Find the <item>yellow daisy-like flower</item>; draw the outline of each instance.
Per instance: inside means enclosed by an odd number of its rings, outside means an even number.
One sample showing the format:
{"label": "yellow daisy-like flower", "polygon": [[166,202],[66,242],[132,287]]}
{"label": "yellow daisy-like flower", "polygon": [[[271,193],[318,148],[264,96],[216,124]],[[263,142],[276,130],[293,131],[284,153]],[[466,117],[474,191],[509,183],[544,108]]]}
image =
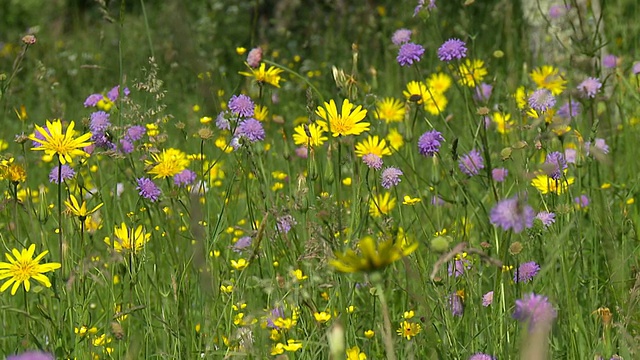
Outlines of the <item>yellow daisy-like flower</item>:
{"label": "yellow daisy-like flower", "polygon": [[395,98],[388,97],[376,102],[376,108],[375,117],[378,119],[383,120],[387,122],[399,122],[403,121],[406,113],[405,104],[399,100]]}
{"label": "yellow daisy-like flower", "polygon": [[108,246],[113,246],[114,250],[120,253],[125,252],[131,252],[136,253],[142,250],[147,242],[150,240],[151,233],[146,233],[142,225],[140,225],[134,230],[133,228],[129,229],[123,221],[120,227],[115,226],[114,233],[115,238],[113,244],[108,237],[103,240]]}
{"label": "yellow daisy-like flower", "polygon": [[467,58],[464,63],[460,64],[459,71],[461,77],[459,80],[460,84],[470,87],[476,87],[484,78],[488,73],[486,69],[482,60],[478,59],[471,60]]}
{"label": "yellow daisy-like flower", "polygon": [[367,154],[373,154],[381,158],[386,155],[391,155],[391,152],[387,146],[385,140],[383,139],[380,140],[378,136],[373,136],[369,135],[366,139],[356,144],[355,148],[355,152],[358,157],[361,157]]}
{"label": "yellow daisy-like flower", "polygon": [[432,75],[426,79],[426,83],[427,87],[438,93],[442,94],[448,90],[452,86],[452,81],[451,77],[444,73],[437,73]]}
{"label": "yellow daisy-like flower", "polygon": [[531,185],[535,187],[539,191],[543,194],[552,193],[559,195],[563,193],[567,190],[569,185],[573,184],[575,181],[575,177],[569,177],[563,178],[556,180],[550,177],[543,173],[539,173],[536,177],[531,180]]}
{"label": "yellow daisy-like flower", "polygon": [[188,167],[190,161],[188,158],[187,154],[177,149],[170,148],[162,151],[163,153],[151,154],[153,161],[146,161],[146,165],[152,166],[150,170],[146,171],[150,174],[157,175],[153,178],[162,178],[171,177],[179,173]]}
{"label": "yellow daisy-like flower", "polygon": [[369,203],[369,214],[373,217],[379,217],[383,214],[387,216],[396,205],[396,197],[390,197],[390,193],[387,192],[381,195],[378,195],[371,199]]}
{"label": "yellow daisy-like flower", "polygon": [[419,198],[412,198],[411,196],[407,195],[406,194],[403,198],[403,204],[406,205],[414,205],[420,202],[422,200]]}
{"label": "yellow daisy-like flower", "polygon": [[80,221],[84,221],[88,216],[96,211],[104,205],[103,202],[99,204],[92,209],[87,211],[87,205],[85,201],[80,205],[74,195],[70,195],[70,201],[64,201],[67,208],[73,215],[79,217]]}
{"label": "yellow daisy-like flower", "polygon": [[535,69],[529,74],[531,78],[536,84],[540,88],[544,88],[550,91],[555,96],[556,96],[562,93],[566,87],[567,80],[564,78],[564,74],[559,73],[558,69],[552,66],[544,65],[546,66],[539,67]]}
{"label": "yellow daisy-like flower", "polygon": [[330,131],[334,137],[352,135],[357,135],[369,130],[370,123],[363,121],[368,111],[364,109],[363,110],[361,104],[354,108],[354,105],[350,103],[348,99],[344,99],[342,106],[340,115],[333,99],[329,103],[325,102],[324,107],[318,106],[316,113],[321,119],[317,123],[325,131]]}
{"label": "yellow daisy-like flower", "polygon": [[396,128],[391,128],[385,139],[389,141],[389,146],[393,149],[397,151],[398,150],[404,145],[404,140],[402,134],[400,134]]}
{"label": "yellow daisy-like flower", "polygon": [[360,255],[350,249],[343,253],[335,252],[336,259],[330,260],[329,264],[339,271],[347,273],[360,272],[370,272],[380,270],[392,263],[410,254],[416,250],[418,246],[418,242],[414,242],[410,244],[405,244],[392,238],[379,242],[367,235],[358,242],[358,247],[360,250]]}
{"label": "yellow daisy-like flower", "polygon": [[256,104],[254,108],[254,116],[253,116],[256,120],[261,121],[261,122],[266,120],[269,113],[268,107],[259,105]]}
{"label": "yellow daisy-like flower", "polygon": [[0,161],[0,180],[6,179],[15,184],[26,181],[26,172],[23,166],[14,162],[14,157],[9,159]]}
{"label": "yellow daisy-like flower", "polygon": [[403,90],[403,94],[408,101],[414,102],[418,104],[422,104],[428,93],[427,87],[425,83],[416,81],[412,81],[407,84],[406,90]]}
{"label": "yellow daisy-like flower", "polygon": [[319,126],[314,123],[308,124],[310,125],[304,124],[300,125],[294,128],[293,140],[296,145],[316,147],[317,146],[321,146],[329,138],[325,136],[325,131]]}
{"label": "yellow daisy-like flower", "polygon": [[400,323],[400,328],[397,329],[397,334],[407,339],[407,340],[411,340],[412,337],[414,337],[421,332],[421,325],[418,323],[403,321],[404,322]]}
{"label": "yellow daisy-like flower", "polygon": [[506,134],[510,132],[515,122],[511,119],[511,115],[507,113],[505,114],[496,111],[493,115],[492,119],[496,126],[496,130],[501,134]]}
{"label": "yellow daisy-like flower", "polygon": [[266,70],[266,63],[261,63],[260,68],[253,68],[247,65],[250,72],[239,72],[239,74],[249,77],[253,77],[257,82],[262,84],[265,83],[269,84],[277,88],[280,88],[280,81],[283,81],[280,75],[284,70],[277,67],[271,66]]}
{"label": "yellow daisy-like flower", "polygon": [[366,354],[363,352],[361,352],[359,346],[355,346],[346,350],[346,360],[366,360],[367,358]]}
{"label": "yellow daisy-like flower", "polygon": [[428,112],[433,115],[439,115],[447,107],[448,101],[446,97],[441,93],[432,90],[427,92],[427,93],[423,100],[424,104],[424,109]]}
{"label": "yellow daisy-like flower", "polygon": [[7,279],[0,288],[0,293],[11,287],[11,296],[15,294],[22,283],[26,292],[30,291],[31,286],[30,278],[34,280],[46,287],[51,287],[51,283],[44,273],[52,271],[61,267],[61,263],[49,263],[39,264],[43,257],[48,254],[48,251],[44,251],[34,258],[33,257],[35,250],[35,244],[31,244],[28,249],[24,249],[20,251],[14,248],[11,254],[5,253],[8,262],[0,262],[0,280]]}
{"label": "yellow daisy-like flower", "polygon": [[64,133],[60,119],[51,122],[46,120],[46,128],[35,125],[36,130],[33,135],[29,136],[29,139],[41,144],[30,149],[44,151],[48,156],[58,155],[61,164],[65,164],[72,161],[73,157],[78,156],[90,156],[82,149],[92,144],[89,140],[93,134],[86,133],[74,139],[74,128],[75,124],[72,120]]}

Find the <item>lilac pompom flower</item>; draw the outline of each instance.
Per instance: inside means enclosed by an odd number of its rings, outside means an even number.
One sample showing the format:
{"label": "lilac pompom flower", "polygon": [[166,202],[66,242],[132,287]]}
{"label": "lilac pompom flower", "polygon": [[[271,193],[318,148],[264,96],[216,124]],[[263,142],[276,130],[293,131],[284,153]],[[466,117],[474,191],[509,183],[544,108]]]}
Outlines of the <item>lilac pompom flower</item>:
{"label": "lilac pompom flower", "polygon": [[195,182],[196,178],[196,174],[193,170],[185,169],[180,172],[174,175],[173,178],[174,184],[179,187],[185,187],[188,185],[190,185]]}
{"label": "lilac pompom flower", "polygon": [[456,38],[453,38],[446,41],[442,44],[438,50],[438,58],[442,61],[448,62],[457,59],[461,59],[466,57],[467,50],[465,42]]}
{"label": "lilac pompom flower", "polygon": [[382,171],[381,178],[381,184],[383,188],[388,189],[399,184],[401,180],[400,177],[403,173],[401,170],[395,167],[389,167]]}
{"label": "lilac pompom flower", "polygon": [[554,106],[556,102],[555,98],[549,90],[543,88],[535,91],[533,93],[528,100],[529,106],[533,109],[540,112],[545,112]]}
{"label": "lilac pompom flower", "polygon": [[408,42],[402,45],[398,52],[397,61],[401,66],[406,66],[411,65],[415,62],[419,62],[424,54],[425,50],[423,46],[413,43]]}
{"label": "lilac pompom flower", "polygon": [[526,283],[532,280],[535,275],[540,271],[540,266],[536,262],[530,261],[532,262],[527,262],[520,265],[516,271],[514,275],[513,281],[516,283]]}
{"label": "lilac pompom flower", "polygon": [[138,185],[136,189],[139,191],[139,195],[146,199],[151,201],[156,202],[161,194],[161,191],[150,178],[143,177],[136,180]]}
{"label": "lilac pompom flower", "polygon": [[531,228],[533,225],[533,221],[535,214],[531,206],[527,205],[524,200],[516,196],[499,201],[492,209],[490,213],[490,222],[506,231],[512,229],[515,233],[519,233],[526,228]]}
{"label": "lilac pompom flower", "polygon": [[49,175],[49,181],[52,183],[58,184],[63,181],[69,180],[75,176],[75,172],[69,165],[63,164],[65,165],[58,165],[52,169]]}
{"label": "lilac pompom flower", "polygon": [[239,124],[236,130],[236,136],[247,139],[251,143],[259,141],[264,140],[265,136],[265,131],[263,127],[261,122],[253,118],[248,118]]}
{"label": "lilac pompom flower", "polygon": [[243,94],[239,95],[235,95],[231,97],[228,104],[228,108],[236,115],[244,117],[250,117],[254,115],[254,111],[255,105],[249,96]]}
{"label": "lilac pompom flower", "polygon": [[596,94],[602,88],[602,83],[596,78],[592,77],[588,77],[588,78],[581,82],[576,88],[581,92],[584,97],[595,98]]}
{"label": "lilac pompom flower", "polygon": [[421,155],[433,157],[439,150],[441,144],[444,140],[443,136],[439,131],[435,130],[430,130],[421,135],[418,141],[418,148]]}
{"label": "lilac pompom flower", "polygon": [[459,169],[465,174],[469,176],[473,176],[478,174],[480,170],[484,168],[484,162],[482,157],[479,151],[474,149],[468,153],[461,156],[459,160]]}
{"label": "lilac pompom flower", "polygon": [[529,294],[525,294],[523,298],[516,301],[516,307],[513,316],[513,318],[523,323],[527,324],[530,331],[535,329],[537,326],[542,325],[546,327],[550,326],[553,321],[557,316],[557,312],[549,301],[547,297],[531,293]]}
{"label": "lilac pompom flower", "polygon": [[411,38],[412,32],[411,30],[403,28],[402,28],[395,31],[391,39],[393,44],[398,45],[398,46],[403,44],[409,42]]}
{"label": "lilac pompom flower", "polygon": [[545,211],[541,211],[536,215],[536,219],[540,220],[541,221],[544,228],[546,228],[555,223],[555,214],[552,212]]}

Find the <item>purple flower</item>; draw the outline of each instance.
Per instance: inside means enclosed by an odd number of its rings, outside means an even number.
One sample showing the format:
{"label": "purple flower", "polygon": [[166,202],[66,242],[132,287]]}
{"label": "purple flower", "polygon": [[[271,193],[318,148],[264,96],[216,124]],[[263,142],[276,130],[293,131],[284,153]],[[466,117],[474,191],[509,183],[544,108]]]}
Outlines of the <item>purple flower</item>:
{"label": "purple flower", "polygon": [[453,316],[460,317],[462,316],[464,311],[463,302],[461,296],[457,293],[455,292],[449,295],[449,304],[451,312]]}
{"label": "purple flower", "polygon": [[157,201],[161,195],[161,191],[150,178],[143,177],[136,180],[138,185],[136,189],[139,191],[139,195],[153,202]]}
{"label": "purple flower", "polygon": [[244,117],[250,117],[254,115],[254,111],[255,105],[249,96],[242,94],[237,96],[235,95],[231,97],[228,104],[228,108],[236,115]]}
{"label": "purple flower", "polygon": [[536,219],[540,220],[545,228],[546,228],[555,223],[555,215],[553,212],[541,211],[536,215]]}
{"label": "purple flower", "polygon": [[[425,1],[427,0],[419,0],[417,5],[414,10],[414,17],[421,11],[425,4]],[[436,9],[436,7],[435,0],[430,0],[428,6],[427,4],[427,9],[431,11],[432,10]]]}
{"label": "purple flower", "polygon": [[445,204],[445,201],[439,196],[432,196],[431,200],[431,204],[435,206],[441,206]]}
{"label": "purple flower", "polygon": [[574,198],[574,201],[578,207],[583,208],[584,208],[588,207],[589,203],[590,203],[589,198],[585,195],[584,194]]}
{"label": "purple flower", "polygon": [[142,137],[146,132],[146,128],[142,126],[138,125],[133,125],[135,126],[132,126],[127,129],[125,137],[129,139],[131,141],[137,141],[141,139]]}
{"label": "purple flower", "polygon": [[588,77],[588,78],[581,82],[577,87],[578,90],[582,92],[583,96],[590,98],[595,98],[596,94],[602,86],[602,83],[596,78],[592,77]]}
{"label": "purple flower", "polygon": [[459,167],[461,171],[465,174],[469,176],[473,176],[478,174],[480,170],[484,168],[484,164],[483,159],[479,151],[474,149],[468,153],[461,156],[459,160]]}
{"label": "purple flower", "polygon": [[402,45],[398,52],[397,61],[401,66],[406,66],[411,65],[415,62],[420,61],[423,54],[424,54],[425,50],[422,46],[414,43],[409,42]]}
{"label": "purple flower", "polygon": [[550,108],[554,106],[556,102],[555,98],[549,90],[545,89],[538,89],[529,97],[528,102],[530,107],[535,110],[541,112],[546,112]]}
{"label": "purple flower", "polygon": [[497,182],[501,182],[505,181],[505,180],[508,175],[508,170],[504,168],[494,168],[492,171],[492,176],[493,180]]}
{"label": "purple flower", "polygon": [[88,96],[84,103],[84,107],[95,107],[98,103],[99,101],[103,100],[104,96],[101,94],[92,94]]}
{"label": "purple flower", "polygon": [[121,149],[124,154],[128,154],[132,153],[135,149],[134,144],[126,137],[120,140]]}
{"label": "purple flower", "polygon": [[252,143],[257,141],[264,140],[265,136],[265,131],[261,123],[257,120],[253,118],[248,118],[241,122],[238,126],[236,130],[236,136],[248,139]]}
{"label": "purple flower", "polygon": [[383,163],[382,159],[378,156],[369,152],[362,157],[362,160],[368,167],[372,169],[379,170],[382,168]]}
{"label": "purple flower", "polygon": [[477,353],[473,355],[467,360],[496,360],[496,358],[487,354],[481,353]]}
{"label": "purple flower", "polygon": [[567,163],[569,163],[576,164],[577,152],[576,150],[571,148],[567,148],[564,153],[565,159]]}
{"label": "purple flower", "polygon": [[21,354],[13,355],[7,357],[6,360],[53,360],[55,359],[53,355],[48,353],[46,353],[39,351],[29,351]]}
{"label": "purple flower", "polygon": [[551,153],[547,154],[545,162],[546,172],[548,176],[555,180],[559,180],[562,176],[564,170],[568,167],[565,159],[564,154],[556,151]]}
{"label": "purple flower", "polygon": [[[65,164],[66,165],[61,165],[61,170],[59,165],[52,169],[49,175],[49,182],[57,184],[61,181],[65,181],[70,179],[75,176],[75,172],[70,166]],[[59,176],[60,173],[60,180]]]}
{"label": "purple flower", "polygon": [[236,252],[241,252],[247,248],[251,246],[252,240],[253,239],[249,236],[245,236],[240,238],[234,243],[233,247],[233,251]]}
{"label": "purple flower", "polygon": [[557,317],[557,313],[549,301],[547,297],[531,293],[524,295],[523,299],[516,300],[516,308],[513,315],[513,318],[523,323],[528,324],[530,332],[539,325],[550,326],[552,321]]}
{"label": "purple flower", "polygon": [[298,157],[303,159],[307,159],[308,157],[308,148],[305,146],[300,146],[295,149],[295,152]]}
{"label": "purple flower", "polygon": [[581,105],[579,102],[575,101],[566,101],[558,110],[556,114],[562,118],[567,120],[571,118],[576,117],[581,113]]}
{"label": "purple flower", "polygon": [[[34,137],[40,140],[45,140],[45,136],[39,131],[34,131]],[[38,142],[32,140],[32,147],[38,147],[42,146],[42,144]],[[43,130],[50,136],[51,134],[49,130],[45,125],[43,128]]]}
{"label": "purple flower", "polygon": [[465,42],[462,41],[456,38],[452,38],[444,42],[437,51],[438,57],[441,61],[449,62],[455,59],[461,59],[466,57],[467,48]]}
{"label": "purple flower", "polygon": [[607,55],[603,58],[602,63],[603,67],[611,69],[616,67],[619,59],[614,55],[610,54],[608,55]]}
{"label": "purple flower", "polygon": [[230,129],[230,122],[227,118],[228,112],[223,111],[218,114],[218,115],[216,119],[216,127],[221,130],[225,130],[229,131]]}
{"label": "purple flower", "polygon": [[441,143],[444,139],[442,135],[439,131],[435,130],[430,130],[421,135],[418,141],[418,148],[421,155],[433,157],[439,150]]}
{"label": "purple flower", "polygon": [[393,186],[395,186],[399,184],[401,180],[400,177],[403,173],[401,170],[395,167],[389,167],[382,171],[381,178],[381,184],[385,189],[389,189]]}
{"label": "purple flower", "polygon": [[499,201],[492,209],[490,213],[490,222],[506,231],[512,229],[515,233],[519,233],[524,229],[533,227],[534,212],[531,206],[528,205],[516,195],[516,196]]}
{"label": "purple flower", "polygon": [[[115,102],[119,97],[119,93],[120,87],[119,85],[114,87],[107,93],[107,97],[110,101]],[[128,95],[128,89],[125,88],[125,95]]]}
{"label": "purple flower", "polygon": [[[595,138],[594,143],[594,148],[596,152],[599,152],[603,154],[608,154],[610,149],[609,148],[609,147],[606,143],[605,139],[599,138]],[[586,154],[589,155],[591,150],[591,142],[590,141],[586,142],[585,142],[584,146]]]}
{"label": "purple flower", "polygon": [[286,234],[291,230],[292,226],[296,225],[298,223],[297,222],[293,216],[289,215],[285,215],[277,218],[276,225],[277,230],[281,233]]}
{"label": "purple flower", "polygon": [[279,327],[275,325],[274,320],[276,320],[279,318],[284,318],[284,310],[280,307],[276,307],[271,310],[271,311],[268,317],[267,316],[266,323],[267,327],[278,330],[280,330],[280,328]]}
{"label": "purple flower", "polygon": [[513,281],[516,283],[526,283],[532,280],[535,275],[540,271],[540,267],[537,263],[533,262],[527,262],[520,265],[516,271],[514,275]]}
{"label": "purple flower", "polygon": [[552,5],[549,9],[549,17],[552,19],[557,19],[565,14],[568,9],[565,6],[561,5]]}
{"label": "purple flower", "polygon": [[640,61],[635,61],[633,65],[631,70],[634,76],[640,74]]}
{"label": "purple flower", "polygon": [[263,52],[261,48],[259,47],[258,47],[251,49],[247,56],[246,60],[248,65],[253,68],[258,68],[262,59]]}
{"label": "purple flower", "polygon": [[412,31],[408,29],[402,28],[395,31],[391,39],[392,43],[399,46],[405,43],[409,42],[412,34]]}
{"label": "purple flower", "polygon": [[477,101],[486,102],[489,100],[492,94],[493,86],[483,82],[478,85],[475,90],[474,97]]}
{"label": "purple flower", "polygon": [[90,116],[90,123],[89,128],[92,133],[103,132],[108,128],[111,124],[109,120],[110,115],[103,111],[93,112]]}
{"label": "purple flower", "polygon": [[482,305],[485,307],[487,307],[491,305],[493,301],[494,291],[490,291],[483,295],[482,300]]}
{"label": "purple flower", "polygon": [[448,275],[451,276],[458,277],[463,275],[465,270],[471,268],[471,262],[467,259],[459,259],[449,263],[448,268]]}
{"label": "purple flower", "polygon": [[173,178],[174,184],[179,187],[185,187],[195,182],[196,178],[196,173],[188,169],[185,169],[180,172],[174,175]]}
{"label": "purple flower", "polygon": [[92,134],[91,140],[94,144],[97,147],[102,148],[108,150],[113,150],[117,147],[116,146],[112,141],[112,139],[103,132],[97,132]]}

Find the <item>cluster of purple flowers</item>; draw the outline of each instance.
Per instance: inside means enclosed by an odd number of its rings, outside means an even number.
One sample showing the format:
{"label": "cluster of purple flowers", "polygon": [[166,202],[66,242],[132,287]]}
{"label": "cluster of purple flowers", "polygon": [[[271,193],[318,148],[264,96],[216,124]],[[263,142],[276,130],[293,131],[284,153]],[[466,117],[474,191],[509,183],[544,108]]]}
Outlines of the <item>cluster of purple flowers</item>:
{"label": "cluster of purple flowers", "polygon": [[440,61],[449,62],[456,59],[461,59],[466,57],[467,48],[465,42],[456,38],[453,38],[446,41],[442,44],[438,50],[438,57]]}
{"label": "cluster of purple flowers", "polygon": [[398,63],[402,66],[408,66],[420,61],[425,51],[424,47],[418,44],[408,42],[403,44],[400,48],[396,59]]}
{"label": "cluster of purple flowers", "polygon": [[216,125],[220,130],[232,131],[232,124],[238,122],[234,130],[234,135],[230,143],[233,148],[237,150],[244,144],[264,140],[266,134],[263,126],[261,122],[253,118],[255,110],[255,104],[249,96],[242,94],[232,96],[228,104],[229,110],[221,112],[216,119]]}
{"label": "cluster of purple flowers", "polygon": [[556,102],[555,98],[549,90],[543,88],[535,91],[533,93],[528,100],[529,106],[533,109],[540,112],[545,112],[554,106]]}
{"label": "cluster of purple flowers", "polygon": [[6,360],[54,360],[54,356],[52,354],[39,351],[29,351],[21,354],[13,355],[7,357]]}
{"label": "cluster of purple flowers", "polygon": [[152,202],[158,201],[161,194],[161,190],[151,179],[144,177],[137,179],[137,185],[138,185],[136,189],[139,191],[139,195],[148,200]]}
{"label": "cluster of purple flowers", "polygon": [[484,162],[482,157],[480,153],[477,149],[473,149],[468,153],[462,155],[459,160],[459,169],[465,174],[469,176],[473,176],[479,174],[480,170],[484,168]]}
{"label": "cluster of purple flowers", "polygon": [[563,153],[555,151],[550,153],[546,156],[545,165],[546,172],[549,177],[555,180],[560,180],[562,176],[564,171],[568,166]]}
{"label": "cluster of purple flowers", "polygon": [[444,140],[443,136],[439,131],[435,130],[430,130],[421,135],[418,141],[418,148],[421,155],[432,157],[439,151],[441,144]]}
{"label": "cluster of purple flowers", "polygon": [[515,233],[519,233],[526,228],[532,228],[535,214],[533,208],[525,203],[523,199],[516,195],[516,196],[499,201],[492,209],[490,213],[490,222],[506,231],[512,229]]}
{"label": "cluster of purple flowers", "polygon": [[523,298],[516,301],[516,307],[512,317],[522,323],[528,324],[529,332],[535,329],[539,326],[549,327],[557,316],[557,312],[549,301],[547,297],[531,293],[529,294],[525,294]]}
{"label": "cluster of purple flowers", "polygon": [[381,184],[383,188],[388,189],[399,184],[401,180],[400,177],[403,173],[401,170],[395,167],[389,167],[382,171],[381,178]]}
{"label": "cluster of purple flowers", "polygon": [[297,222],[293,216],[288,214],[284,215],[277,218],[276,225],[277,230],[281,233],[286,234],[297,224]]}
{"label": "cluster of purple flowers", "polygon": [[530,261],[532,262],[527,262],[520,265],[516,271],[514,275],[513,281],[516,283],[526,283],[532,280],[535,275],[540,271],[540,266],[536,262]]}
{"label": "cluster of purple flowers", "polygon": [[121,151],[126,154],[130,154],[134,149],[134,143],[140,140],[146,132],[146,128],[142,126],[138,125],[134,125],[127,128],[123,137],[120,141]]}
{"label": "cluster of purple flowers", "polygon": [[75,175],[75,171],[69,165],[65,164],[63,165],[59,165],[54,167],[51,171],[49,175],[49,181],[52,183],[58,184],[74,177]]}
{"label": "cluster of purple flowers", "polygon": [[179,187],[185,187],[194,183],[196,179],[197,175],[194,171],[187,169],[185,169],[180,172],[174,175],[173,178],[174,184]]}

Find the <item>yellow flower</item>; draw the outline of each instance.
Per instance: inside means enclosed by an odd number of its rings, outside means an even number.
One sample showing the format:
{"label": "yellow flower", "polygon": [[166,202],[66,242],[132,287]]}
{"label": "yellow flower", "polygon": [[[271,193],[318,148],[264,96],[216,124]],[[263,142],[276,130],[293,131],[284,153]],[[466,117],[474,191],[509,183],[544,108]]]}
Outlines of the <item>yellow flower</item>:
{"label": "yellow flower", "polygon": [[340,115],[333,99],[329,103],[325,102],[324,107],[318,106],[316,113],[322,120],[317,121],[324,131],[330,131],[334,137],[352,135],[357,135],[369,130],[370,123],[363,121],[368,111],[363,109],[361,104],[354,108],[354,105],[350,103],[348,99],[345,99],[342,104]]}
{"label": "yellow flower", "polygon": [[397,334],[407,339],[407,340],[411,340],[411,338],[416,336],[421,330],[421,325],[417,323],[408,322],[406,321],[402,321],[404,322],[400,323],[400,328],[397,329]]}
{"label": "yellow flower", "polygon": [[98,333],[98,329],[96,327],[92,327],[90,328],[85,325],[82,325],[80,328],[74,327],[74,333],[79,336],[84,336],[88,334],[92,334],[91,335]]}
{"label": "yellow flower", "polygon": [[552,66],[544,65],[546,66],[539,67],[535,69],[529,74],[531,78],[536,84],[539,88],[543,88],[549,90],[555,96],[561,94],[564,90],[566,86],[567,81],[564,77],[564,74],[560,74],[558,70]]}
{"label": "yellow flower", "polygon": [[157,175],[153,178],[162,178],[171,177],[186,169],[190,162],[186,154],[178,149],[170,148],[156,154],[151,154],[153,161],[146,161],[146,165],[152,166],[150,170],[146,171],[150,174]]}
{"label": "yellow flower", "polygon": [[354,346],[354,347],[347,349],[346,352],[347,357],[346,360],[366,360],[367,358],[366,354],[360,351],[359,347],[358,346]]}
{"label": "yellow flower", "polygon": [[36,130],[33,135],[29,136],[29,139],[40,144],[31,148],[31,150],[39,150],[44,151],[46,155],[52,156],[57,154],[62,165],[72,161],[73,157],[78,156],[90,156],[82,149],[92,144],[89,140],[93,134],[86,133],[74,139],[74,128],[75,124],[72,120],[64,133],[63,131],[61,121],[57,120],[51,123],[48,119],[46,122],[46,129],[39,126],[35,125]]}
{"label": "yellow flower", "polygon": [[0,288],[0,292],[3,292],[11,286],[11,295],[15,295],[20,285],[23,284],[25,291],[29,291],[31,286],[30,279],[35,280],[46,287],[52,287],[49,279],[43,274],[57,269],[61,267],[61,263],[49,263],[39,264],[43,257],[48,254],[47,249],[34,258],[33,257],[35,250],[35,244],[31,244],[28,249],[23,249],[21,252],[14,248],[12,254],[6,253],[5,256],[9,262],[0,262],[0,280],[7,279]]}
{"label": "yellow flower", "polygon": [[385,139],[389,141],[389,145],[392,149],[396,150],[399,150],[404,144],[404,140],[402,134],[400,134],[396,128],[391,128]]}
{"label": "yellow flower", "polygon": [[301,281],[306,279],[309,277],[306,275],[304,275],[301,269],[297,269],[292,271],[293,276],[299,281]]}
{"label": "yellow flower", "polygon": [[236,49],[236,53],[239,55],[243,55],[245,53],[247,49],[243,47],[237,47]]}
{"label": "yellow flower", "polygon": [[291,352],[294,352],[302,348],[303,344],[302,345],[302,341],[298,340],[291,339],[287,340],[287,344],[283,346],[284,350]]}
{"label": "yellow flower", "polygon": [[452,79],[447,74],[443,73],[432,74],[428,79],[427,77],[426,83],[427,87],[438,93],[442,94],[450,88],[452,84]]}
{"label": "yellow flower", "polygon": [[142,250],[146,244],[150,239],[151,234],[146,233],[142,225],[140,225],[134,230],[133,228],[129,229],[123,221],[120,227],[116,225],[114,229],[114,235],[115,237],[113,245],[108,237],[104,239],[105,243],[110,246],[113,246],[114,250],[120,253],[126,251],[136,253]]}
{"label": "yellow flower", "polygon": [[242,258],[238,259],[240,260],[231,260],[231,266],[235,269],[240,271],[246,268],[249,264],[249,263],[246,259]]}
{"label": "yellow flower", "polygon": [[415,312],[412,310],[404,312],[403,317],[408,320],[409,319],[413,318],[415,316]]}
{"label": "yellow flower", "polygon": [[387,122],[399,122],[404,120],[405,112],[405,105],[399,100],[395,98],[388,97],[376,102],[376,111],[374,115],[378,119],[383,120]]}
{"label": "yellow flower", "polygon": [[261,84],[266,83],[278,88],[280,88],[280,81],[282,80],[280,75],[284,70],[270,65],[269,69],[266,69],[266,63],[261,63],[260,67],[256,69],[249,66],[249,72],[239,72],[239,74],[249,77],[253,77],[257,82]]}
{"label": "yellow flower", "polygon": [[379,270],[396,261],[410,254],[418,248],[418,242],[414,242],[408,245],[404,245],[396,240],[392,239],[388,239],[381,242],[377,242],[371,236],[366,236],[357,243],[360,250],[360,255],[350,249],[343,253],[335,252],[336,259],[332,260],[328,263],[339,271],[349,273],[362,271],[369,272]]}
{"label": "yellow flower", "polygon": [[460,64],[459,71],[461,77],[459,80],[460,84],[470,87],[474,87],[481,82],[488,73],[484,66],[484,62],[479,59],[469,60],[471,59],[466,59],[464,63]]}
{"label": "yellow flower", "polygon": [[525,86],[521,86],[516,89],[514,96],[518,109],[523,110],[527,107],[527,93],[524,87]]}
{"label": "yellow flower", "polygon": [[28,117],[27,113],[26,108],[24,105],[20,105],[20,110],[14,108],[14,110],[17,116],[20,121],[24,122]]}
{"label": "yellow flower", "polygon": [[0,161],[0,180],[6,179],[15,184],[26,181],[26,172],[22,165],[14,163],[14,157],[9,159]]}
{"label": "yellow flower", "polygon": [[496,130],[501,134],[506,134],[510,132],[515,122],[511,119],[511,115],[507,113],[504,114],[500,112],[494,112],[492,119],[496,126]]}
{"label": "yellow flower", "polygon": [[364,331],[364,336],[369,339],[373,338],[375,336],[375,332],[373,330],[369,329]]}
{"label": "yellow flower", "polygon": [[331,319],[331,314],[327,312],[321,311],[323,312],[316,312],[313,314],[316,321],[320,323],[324,323]]}
{"label": "yellow flower", "polygon": [[422,200],[419,198],[412,198],[411,196],[407,195],[406,194],[403,198],[403,204],[406,205],[414,205],[419,202]]}
{"label": "yellow flower", "polygon": [[407,89],[403,91],[403,94],[408,101],[414,102],[418,104],[422,104],[425,98],[428,93],[427,86],[422,82],[412,81],[407,84]]}
{"label": "yellow flower", "polygon": [[362,157],[367,154],[373,154],[381,158],[386,155],[391,155],[391,151],[387,148],[385,139],[380,140],[378,136],[373,136],[369,135],[366,139],[356,144],[355,148],[355,152],[358,157]]}
{"label": "yellow flower", "polygon": [[425,111],[426,111],[433,115],[439,115],[446,107],[448,103],[447,98],[443,94],[433,90],[428,90],[423,100],[424,106]]}
{"label": "yellow flower", "polygon": [[269,111],[267,107],[256,104],[254,108],[254,118],[259,121],[265,121],[267,118]]}
{"label": "yellow flower", "polygon": [[382,195],[378,195],[369,200],[369,214],[373,217],[379,217],[383,214],[387,216],[396,205],[396,197],[390,197],[390,193],[387,192]]}
{"label": "yellow flower", "polygon": [[296,145],[309,146],[313,147],[320,146],[329,138],[323,135],[325,134],[322,128],[314,123],[308,124],[310,125],[304,124],[300,125],[294,128],[293,140]]}
{"label": "yellow flower", "polygon": [[87,210],[87,205],[85,201],[80,205],[74,195],[70,195],[70,201],[65,201],[65,206],[66,204],[68,210],[75,216],[79,217],[80,221],[85,221],[88,215],[93,213],[103,206],[103,203],[101,203],[96,206],[91,210]]}
{"label": "yellow flower", "polygon": [[531,185],[538,189],[542,194],[553,193],[559,195],[566,191],[569,185],[573,184],[575,182],[575,178],[573,177],[562,178],[558,180],[552,178],[543,173],[540,173],[531,181]]}

